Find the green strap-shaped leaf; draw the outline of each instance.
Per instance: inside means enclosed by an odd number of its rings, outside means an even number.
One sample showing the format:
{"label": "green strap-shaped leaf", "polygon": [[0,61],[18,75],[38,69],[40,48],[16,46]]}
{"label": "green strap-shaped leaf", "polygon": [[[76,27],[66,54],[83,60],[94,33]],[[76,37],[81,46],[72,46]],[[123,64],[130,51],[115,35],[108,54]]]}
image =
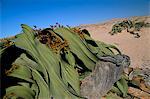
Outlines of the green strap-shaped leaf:
{"label": "green strap-shaped leaf", "polygon": [[106,96],[106,99],[123,99],[114,93],[110,93],[112,92],[108,93]]}
{"label": "green strap-shaped leaf", "polygon": [[8,87],[6,90],[6,96],[5,94],[4,99],[14,99],[12,98],[16,99],[18,98],[29,99],[34,99],[34,97],[35,93],[33,91],[26,87],[22,86],[11,86],[13,87]]}
{"label": "green strap-shaped leaf", "polygon": [[87,68],[91,70],[94,68],[95,64],[98,60],[96,56],[87,49],[87,48],[79,36],[80,35],[75,34],[77,33],[72,32],[66,28],[58,28],[60,29],[56,29],[55,32],[60,33],[61,36],[68,41],[70,50],[80,58]]}
{"label": "green strap-shaped leaf", "polygon": [[84,41],[82,41],[86,43],[85,44],[90,51],[95,54],[97,54],[99,50],[99,48],[97,44],[89,35],[85,34],[83,34],[84,36]]}
{"label": "green strap-shaped leaf", "polygon": [[[19,55],[21,56],[15,60],[14,64],[21,66],[24,66],[24,69],[25,68],[29,67],[28,68],[30,67],[39,71],[42,72],[42,70],[40,66],[34,61],[30,59],[25,55],[27,54],[22,53],[24,54]],[[22,68],[23,68],[23,67],[22,67]]]}
{"label": "green strap-shaped leaf", "polygon": [[80,90],[79,85],[79,76],[77,72],[74,68],[74,67],[70,65],[64,61],[62,60],[61,64],[62,72],[62,76],[63,80],[65,83],[65,85],[66,83],[68,87],[68,84],[72,84],[71,85],[74,91],[73,93],[77,95],[80,95],[80,91],[79,88]]}
{"label": "green strap-shaped leaf", "polygon": [[102,42],[98,41],[97,40],[97,44],[99,47],[99,51],[97,55],[98,55],[98,57],[101,55],[114,55],[113,51],[110,49],[108,48],[110,47],[106,44]]}
{"label": "green strap-shaped leaf", "polygon": [[117,87],[113,86],[112,87],[111,92],[117,93],[118,95],[122,95],[122,93]]}
{"label": "green strap-shaped leaf", "polygon": [[71,52],[70,51],[66,53],[65,52],[65,56],[67,60],[70,65],[75,66],[75,59]]}
{"label": "green strap-shaped leaf", "polygon": [[37,71],[33,69],[32,70],[33,79],[36,81],[38,88],[39,86],[39,90],[38,99],[44,99],[42,98],[47,99],[51,98],[50,97],[51,94],[52,96],[52,93],[50,93],[50,90],[47,84],[42,77],[38,72],[39,71]]}
{"label": "green strap-shaped leaf", "polygon": [[[109,44],[107,44],[107,47],[110,49],[112,49],[116,50],[117,54],[121,54],[121,52],[116,46]],[[114,52],[114,51],[113,50],[113,52]]]}
{"label": "green strap-shaped leaf", "polygon": [[123,97],[126,97],[127,95],[128,88],[127,81],[124,79],[119,79],[121,80],[117,81],[117,83],[116,83],[118,87],[121,91],[123,93]]}
{"label": "green strap-shaped leaf", "polygon": [[[26,50],[29,55],[33,58],[40,68],[39,68],[42,72],[44,75],[42,78],[40,74],[39,74],[37,70],[38,70],[34,65],[32,66],[26,64],[26,66],[30,68],[33,72],[35,82],[36,81],[37,81],[39,82],[37,83],[41,85],[36,85],[39,87],[42,86],[40,83],[40,79],[42,82],[42,84],[45,86],[44,89],[40,88],[38,89],[40,90],[36,92],[42,92],[39,97],[41,98],[45,96],[50,98],[53,97],[57,99],[63,97],[67,99],[73,98],[77,98],[77,96],[76,96],[68,90],[68,85],[65,84],[62,80],[61,76],[60,75],[59,68],[60,57],[52,51],[53,50],[49,48],[43,44],[40,43],[37,38],[32,37],[33,35],[31,28],[28,28],[28,26],[24,26],[23,31],[24,29],[24,33],[23,34],[18,36],[18,38],[15,43],[16,46],[25,50]],[[66,75],[71,75],[64,69],[65,71],[62,72],[66,72]],[[70,85],[73,86],[74,86],[72,81],[71,83],[70,81]],[[26,62],[27,58],[26,60],[24,56],[24,59]],[[78,90],[80,89],[77,86]],[[42,90],[46,90],[47,91],[42,91]],[[70,76],[65,76],[68,77]],[[31,37],[29,37],[30,35]]]}
{"label": "green strap-shaped leaf", "polygon": [[25,80],[29,82],[33,82],[33,80],[29,78],[31,78],[31,73],[29,68],[22,66],[18,66],[18,68],[14,70],[9,74],[8,75],[8,76],[15,77]]}
{"label": "green strap-shaped leaf", "polygon": [[40,56],[39,51],[36,49],[38,49],[37,46],[40,42],[35,42],[34,33],[32,29],[28,26],[26,25],[22,25],[23,29],[23,32],[25,32],[20,35],[18,35],[17,39],[15,41],[15,45],[20,48],[25,50],[30,55],[34,58],[35,61],[36,59],[36,63],[37,61],[39,65],[42,70],[45,77],[46,81],[48,81],[48,76],[46,70],[46,68],[41,64],[42,62],[40,58],[39,60]]}

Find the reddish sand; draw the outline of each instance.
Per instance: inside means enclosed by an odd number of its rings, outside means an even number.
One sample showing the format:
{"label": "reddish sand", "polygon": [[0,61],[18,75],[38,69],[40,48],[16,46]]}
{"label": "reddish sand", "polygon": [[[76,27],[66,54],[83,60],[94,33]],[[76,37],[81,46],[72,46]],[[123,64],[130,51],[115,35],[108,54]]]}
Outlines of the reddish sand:
{"label": "reddish sand", "polygon": [[[125,19],[113,19],[113,20],[105,22],[106,23],[96,24],[83,25],[79,26],[82,28],[86,28],[90,32],[92,37],[96,40],[104,41],[104,42],[116,45],[123,53],[129,56],[130,56],[131,60],[131,67],[135,67],[150,68],[150,28],[142,28],[140,31],[140,38],[134,38],[134,36],[125,31],[127,30],[122,31],[122,33],[111,36],[108,32],[111,31],[112,25],[119,21],[123,20]],[[150,22],[150,17],[141,17],[138,19],[143,20],[146,22]]]}

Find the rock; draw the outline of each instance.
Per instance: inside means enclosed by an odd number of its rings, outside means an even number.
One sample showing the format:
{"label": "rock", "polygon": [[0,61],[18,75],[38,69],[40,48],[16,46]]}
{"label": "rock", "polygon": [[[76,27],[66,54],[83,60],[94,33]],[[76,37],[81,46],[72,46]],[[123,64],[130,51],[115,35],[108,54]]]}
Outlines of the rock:
{"label": "rock", "polygon": [[[81,95],[87,98],[88,99],[98,99],[103,96],[110,90],[113,85],[120,77],[123,71],[124,67],[130,66],[129,65],[129,58],[130,57],[126,58],[122,55],[118,55],[118,56],[117,55],[113,57],[109,56],[99,58],[101,59],[101,60],[97,62],[97,63],[94,70],[92,72],[89,76],[85,77],[86,78],[82,80],[81,89]],[[119,57],[120,57],[119,59],[115,57]],[[120,59],[120,61],[118,60]]]}

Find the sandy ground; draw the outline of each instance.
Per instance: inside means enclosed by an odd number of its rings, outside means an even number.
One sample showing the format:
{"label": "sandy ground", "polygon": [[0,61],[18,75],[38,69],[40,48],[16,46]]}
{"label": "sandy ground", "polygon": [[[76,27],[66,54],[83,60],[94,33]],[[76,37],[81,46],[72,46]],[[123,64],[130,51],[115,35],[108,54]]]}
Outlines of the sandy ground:
{"label": "sandy ground", "polygon": [[[111,31],[112,25],[117,22],[124,19],[115,19],[108,21],[104,23],[98,24],[85,25],[81,25],[81,28],[86,28],[90,33],[92,37],[96,40],[104,41],[104,42],[116,45],[122,52],[123,53],[129,56],[130,56],[131,60],[131,67],[135,67],[150,68],[150,28],[142,28],[140,32],[140,38],[134,38],[134,36],[130,34],[125,31],[122,32],[122,33],[111,36],[108,32]],[[147,20],[146,21],[150,22],[150,17],[145,19]]]}

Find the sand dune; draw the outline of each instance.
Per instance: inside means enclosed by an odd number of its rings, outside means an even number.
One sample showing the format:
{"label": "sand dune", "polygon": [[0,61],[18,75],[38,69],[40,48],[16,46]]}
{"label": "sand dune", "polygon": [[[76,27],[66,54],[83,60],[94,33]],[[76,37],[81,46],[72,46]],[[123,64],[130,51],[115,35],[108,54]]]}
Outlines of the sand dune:
{"label": "sand dune", "polygon": [[[104,41],[104,42],[113,44],[117,46],[123,53],[129,55],[131,59],[131,67],[135,67],[150,68],[150,28],[142,28],[140,31],[140,38],[134,38],[134,36],[125,31],[127,30],[122,31],[122,33],[111,36],[108,32],[111,31],[112,26],[117,22],[126,19],[115,19],[108,21],[104,23],[96,24],[82,25],[79,27],[87,29],[91,34],[92,37],[96,40]],[[134,17],[130,19],[133,20],[142,20],[150,23],[150,17]]]}

